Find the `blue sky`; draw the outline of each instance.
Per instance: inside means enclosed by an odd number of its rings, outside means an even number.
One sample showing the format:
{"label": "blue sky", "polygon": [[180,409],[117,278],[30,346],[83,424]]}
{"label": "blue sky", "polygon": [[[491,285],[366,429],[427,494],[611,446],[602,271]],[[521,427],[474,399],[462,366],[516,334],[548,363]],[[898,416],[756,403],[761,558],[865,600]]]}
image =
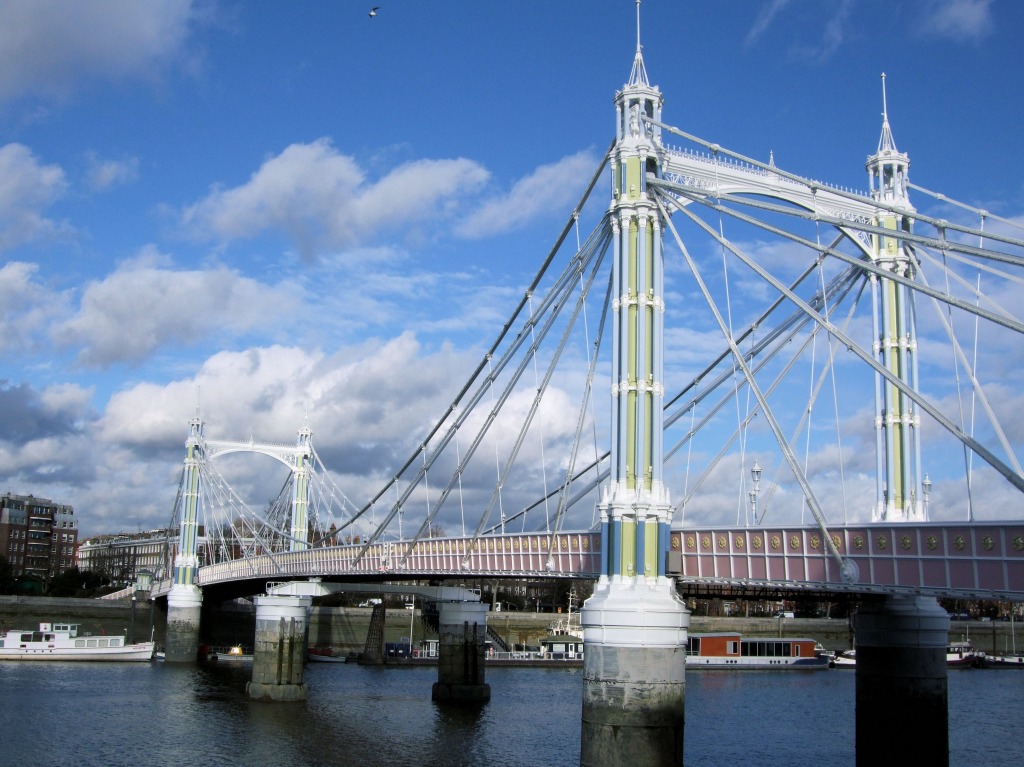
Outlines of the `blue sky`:
{"label": "blue sky", "polygon": [[[366,500],[451,398],[528,283],[614,135],[613,96],[629,75],[637,37],[632,0],[495,3],[385,2],[371,19],[368,3],[153,0],[147,3],[56,0],[14,0],[0,5],[0,467],[4,490],[50,497],[76,506],[84,535],[162,526],[170,514],[190,418],[200,402],[210,437],[291,441],[307,414],[318,450],[336,459],[347,495]],[[647,0],[642,7],[642,40],[648,75],[665,95],[667,123],[807,176],[865,189],[864,158],[876,150],[881,123],[881,72],[887,73],[888,110],[898,148],[910,154],[913,182],[1015,220],[1024,212],[1021,147],[1024,5],[1010,0],[778,0],[731,2]]]}

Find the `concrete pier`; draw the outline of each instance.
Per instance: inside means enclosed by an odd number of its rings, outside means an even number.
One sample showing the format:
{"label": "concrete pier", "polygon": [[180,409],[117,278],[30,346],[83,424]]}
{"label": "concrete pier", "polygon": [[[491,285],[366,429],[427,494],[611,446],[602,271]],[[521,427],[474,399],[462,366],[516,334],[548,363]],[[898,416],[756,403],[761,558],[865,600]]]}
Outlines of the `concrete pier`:
{"label": "concrete pier", "polygon": [[199,639],[201,609],[203,599],[201,590],[197,586],[181,585],[176,584],[167,595],[168,608],[165,647],[165,662],[195,663],[197,658]]}
{"label": "concrete pier", "polygon": [[669,582],[653,584],[601,584],[581,610],[585,644],[580,764],[586,767],[636,767],[640,765],[683,764],[685,662],[689,613]]}
{"label": "concrete pier", "polygon": [[255,700],[280,702],[303,701],[307,696],[307,688],[303,681],[303,676],[308,630],[308,613],[312,599],[305,597],[260,596],[256,598],[256,630],[253,661],[253,676],[246,688],[248,695]]}
{"label": "concrete pier", "polygon": [[946,650],[950,618],[933,598],[891,595],[882,602],[863,605],[854,617],[856,664],[856,764],[860,767],[874,767],[881,764],[923,764],[939,766],[949,765],[948,708]]}
{"label": "concrete pier", "polygon": [[439,634],[438,681],[432,686],[432,700],[440,702],[467,704],[482,704],[490,700],[490,686],[485,682],[486,618],[489,607],[478,602],[439,602]]}

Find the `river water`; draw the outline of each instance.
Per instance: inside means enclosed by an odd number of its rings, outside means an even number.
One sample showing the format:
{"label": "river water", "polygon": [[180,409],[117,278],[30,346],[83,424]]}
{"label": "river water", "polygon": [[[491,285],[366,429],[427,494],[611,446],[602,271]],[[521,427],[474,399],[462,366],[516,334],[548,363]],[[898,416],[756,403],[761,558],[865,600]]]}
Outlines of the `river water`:
{"label": "river water", "polygon": [[[575,767],[579,761],[582,669],[489,668],[492,701],[477,712],[435,705],[429,700],[436,667],[374,668],[350,664],[307,664],[308,701],[300,704],[252,703],[244,693],[251,665],[207,664],[192,667],[160,663],[0,663],[0,762],[11,767],[49,767],[60,764],[105,767],[245,765],[256,767],[420,767]],[[704,671],[687,673],[685,763],[689,767],[854,765],[854,671],[827,671]],[[949,671],[950,764],[959,767],[1021,764],[1020,732],[1024,722],[1024,671],[971,669]],[[879,737],[898,737],[899,712],[893,712],[893,731]]]}

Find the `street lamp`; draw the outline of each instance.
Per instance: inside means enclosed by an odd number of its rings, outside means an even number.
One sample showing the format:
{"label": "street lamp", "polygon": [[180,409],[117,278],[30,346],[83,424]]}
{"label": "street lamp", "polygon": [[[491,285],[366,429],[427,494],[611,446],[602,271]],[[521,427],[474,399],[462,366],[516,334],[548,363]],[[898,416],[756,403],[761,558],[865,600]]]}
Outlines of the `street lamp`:
{"label": "street lamp", "polygon": [[753,483],[753,488],[749,493],[752,517],[753,522],[756,524],[757,518],[757,509],[756,509],[759,486],[762,470],[756,459],[751,469],[751,475]]}
{"label": "street lamp", "polygon": [[924,510],[924,516],[927,520],[928,506],[932,487],[932,483],[927,473],[922,483],[922,491]]}
{"label": "street lamp", "polygon": [[413,603],[405,603],[405,608],[410,611],[410,621],[409,644],[409,657],[412,657],[413,651],[413,631],[414,625],[415,603],[415,598],[413,595]]}

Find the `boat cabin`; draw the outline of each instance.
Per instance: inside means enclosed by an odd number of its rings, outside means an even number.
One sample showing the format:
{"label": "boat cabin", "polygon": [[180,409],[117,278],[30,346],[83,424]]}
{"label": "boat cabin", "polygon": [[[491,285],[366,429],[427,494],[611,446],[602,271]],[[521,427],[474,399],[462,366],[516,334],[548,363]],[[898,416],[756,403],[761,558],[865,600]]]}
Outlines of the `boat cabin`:
{"label": "boat cabin", "polygon": [[796,638],[751,637],[743,638],[737,631],[705,634],[689,634],[688,640],[687,654],[691,656],[719,658],[734,658],[738,660],[742,658],[814,658],[817,654],[817,643],[814,639]]}

